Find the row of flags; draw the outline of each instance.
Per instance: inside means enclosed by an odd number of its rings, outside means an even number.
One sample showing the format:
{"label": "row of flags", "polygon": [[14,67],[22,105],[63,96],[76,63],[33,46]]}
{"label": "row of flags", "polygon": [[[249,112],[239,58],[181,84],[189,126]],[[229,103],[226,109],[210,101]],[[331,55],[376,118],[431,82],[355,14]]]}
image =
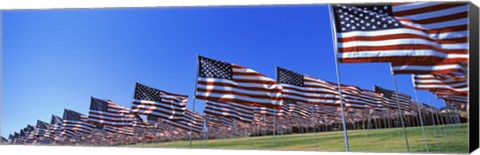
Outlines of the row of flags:
{"label": "row of flags", "polygon": [[[36,143],[36,141],[61,141],[67,139],[76,139],[90,135],[98,130],[133,137],[136,129],[161,129],[173,128],[183,131],[199,133],[206,131],[205,126],[222,128],[222,124],[253,124],[269,126],[268,118],[300,118],[307,119],[323,117],[318,121],[329,122],[334,121],[343,98],[344,107],[350,112],[395,114],[397,103],[405,113],[415,114],[416,102],[407,94],[386,89],[376,85],[373,90],[364,89],[353,85],[338,84],[280,67],[276,68],[276,80],[247,67],[198,55],[197,78],[194,98],[205,100],[205,108],[203,114],[186,109],[188,96],[162,90],[136,83],[131,107],[127,108],[108,100],[91,97],[89,116],[66,108],[62,118],[53,115],[50,124],[38,120],[36,127],[31,126],[9,136],[7,140],[12,143]],[[390,63],[394,74],[413,74],[412,79],[415,89],[430,91],[450,104],[467,105],[468,87],[466,69],[468,60],[467,17],[468,5],[464,3],[445,3],[430,2],[426,3],[417,3],[382,5],[348,5],[340,4],[331,6],[334,17],[335,30],[338,52],[338,61],[345,63],[360,63],[383,62]],[[434,107],[422,104],[422,109],[429,111],[437,111]],[[147,116],[146,121],[140,116]]]}
{"label": "row of flags", "polygon": [[[242,67],[250,73],[243,76],[241,80],[233,79],[225,82],[232,84],[218,83],[208,83],[204,93],[195,93],[206,100],[205,104],[204,115],[185,108],[188,96],[169,92],[157,89],[138,83],[135,87],[135,93],[131,108],[127,108],[108,100],[91,97],[90,106],[88,116],[66,108],[62,118],[52,115],[51,124],[38,120],[36,128],[26,136],[26,141],[22,139],[23,143],[34,143],[35,138],[39,137],[56,140],[60,137],[67,138],[72,138],[76,136],[90,134],[93,130],[100,129],[110,132],[132,136],[134,135],[134,128],[155,128],[139,116],[146,115],[151,122],[161,121],[174,127],[193,132],[200,133],[204,131],[205,121],[205,116],[222,117],[221,122],[226,123],[240,122],[250,124],[255,124],[255,120],[260,121],[256,116],[275,117],[282,119],[293,116],[306,119],[324,116],[335,116],[340,103],[339,90],[335,83],[319,79],[282,68],[277,67],[278,82],[251,69]],[[415,111],[415,103],[409,95],[403,93],[399,93],[377,86],[372,90],[363,89],[356,86],[342,84],[341,89],[346,109],[368,109],[372,111],[384,111],[388,109],[395,109],[397,103],[395,99],[398,96],[402,110],[409,112]],[[264,89],[275,90],[276,97],[270,98],[269,93],[265,93],[263,97],[264,103],[253,102],[252,97],[262,98],[262,95],[246,95],[249,102],[241,102],[237,100],[229,100],[225,103],[225,99],[236,99],[230,94],[241,94],[241,91],[250,91],[249,82],[257,86],[250,92],[260,92]],[[215,62],[217,66],[226,66],[227,63],[199,56],[200,64]],[[224,89],[237,88],[243,89],[233,89],[229,94],[217,94],[209,92],[214,88],[218,90]],[[215,75],[223,74],[212,65],[210,69],[214,72],[208,74]],[[254,79],[271,80],[267,82],[259,82]],[[202,83],[200,77],[205,75],[200,74],[198,84]],[[210,81],[219,81],[215,79]]]}

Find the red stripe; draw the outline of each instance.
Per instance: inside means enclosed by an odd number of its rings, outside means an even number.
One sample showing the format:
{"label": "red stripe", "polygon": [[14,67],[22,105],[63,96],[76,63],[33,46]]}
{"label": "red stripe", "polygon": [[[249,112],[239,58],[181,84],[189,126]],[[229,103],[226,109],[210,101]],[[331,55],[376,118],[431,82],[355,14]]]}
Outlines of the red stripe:
{"label": "red stripe", "polygon": [[385,40],[404,39],[422,39],[440,44],[450,44],[467,43],[467,37],[458,38],[444,39],[435,39],[428,37],[420,35],[414,34],[404,33],[402,34],[392,34],[386,35],[366,36],[355,36],[349,37],[339,38],[336,40],[340,43],[352,42],[357,41],[381,41]]}

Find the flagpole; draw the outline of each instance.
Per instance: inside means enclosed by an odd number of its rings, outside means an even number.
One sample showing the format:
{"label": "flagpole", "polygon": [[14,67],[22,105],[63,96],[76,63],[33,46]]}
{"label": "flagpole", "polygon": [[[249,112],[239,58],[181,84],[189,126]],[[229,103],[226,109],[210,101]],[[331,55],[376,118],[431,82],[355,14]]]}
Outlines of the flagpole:
{"label": "flagpole", "polygon": [[338,87],[338,91],[340,99],[341,113],[342,117],[343,131],[344,136],[345,150],[347,152],[349,152],[349,148],[348,135],[347,133],[345,120],[344,103],[341,88],[340,78],[338,60],[337,42],[336,29],[334,24],[333,13],[333,9],[331,5],[331,4],[328,5],[329,9],[329,12],[330,22],[332,33],[332,38],[334,54],[336,71],[337,83]]}
{"label": "flagpole", "polygon": [[[423,119],[421,111],[420,103],[419,102],[417,90],[414,87],[414,92],[416,99],[418,111],[419,116],[420,120],[420,123],[423,135],[424,141],[424,145],[427,153],[428,151],[429,153],[428,144],[427,146],[427,142],[424,126]],[[412,82],[413,80],[413,74],[412,76]]]}
{"label": "flagpole", "polygon": [[192,148],[192,136],[193,126],[195,115],[195,102],[196,96],[195,96],[197,88],[198,77],[199,73],[199,63],[198,58],[199,60],[199,56],[197,53],[196,67],[197,71],[196,72],[195,80],[194,85],[195,83],[194,92],[193,104],[192,107],[193,105],[192,112],[192,116],[193,116],[192,118],[190,130],[189,137],[189,147]]}
{"label": "flagpole", "polygon": [[315,112],[314,108],[315,110],[315,105],[312,105],[311,107],[312,112],[311,112],[314,117],[314,121],[313,125],[315,134],[315,141],[316,147],[316,151],[318,151],[318,146],[319,148],[318,141],[318,136],[316,123],[318,122],[318,119],[316,115],[315,116]]}
{"label": "flagpole", "polygon": [[403,118],[403,111],[401,109],[399,99],[399,94],[396,80],[395,75],[393,71],[392,65],[390,63],[390,68],[391,74],[395,89],[396,93],[396,97],[398,112],[399,110],[400,119],[404,134],[405,141],[408,153],[409,151],[410,153],[410,147],[408,142],[408,138],[407,135]]}
{"label": "flagpole", "polygon": [[[435,121],[434,113],[435,113],[437,112],[432,112],[431,114],[431,118],[433,123],[434,129],[434,135],[436,142],[437,150],[438,152],[439,148],[438,140],[436,127],[438,126],[438,119],[436,124]],[[427,93],[428,100],[430,105],[433,106],[433,103],[431,101],[430,95],[431,94]]]}
{"label": "flagpole", "polygon": [[277,111],[276,113],[276,108],[273,108],[274,116],[273,120],[274,126],[273,130],[274,128],[273,135],[273,147],[275,147],[276,139],[276,128],[277,130],[276,125],[276,121],[277,113],[276,115]]}

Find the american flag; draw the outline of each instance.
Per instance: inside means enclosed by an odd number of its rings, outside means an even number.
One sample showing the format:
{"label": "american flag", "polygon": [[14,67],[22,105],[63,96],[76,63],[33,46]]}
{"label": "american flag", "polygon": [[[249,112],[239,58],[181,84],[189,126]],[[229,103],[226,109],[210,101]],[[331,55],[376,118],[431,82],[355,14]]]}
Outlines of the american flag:
{"label": "american flag", "polygon": [[282,105],[282,97],[281,99],[282,88],[276,81],[260,73],[248,68],[234,64],[220,61],[199,56],[198,59],[198,79],[196,89],[196,98],[201,99],[220,102],[232,102],[246,104],[255,104],[258,106],[267,106],[274,107]]}
{"label": "american flag", "polygon": [[398,94],[395,92],[391,90],[386,89],[378,86],[375,86],[375,92],[381,94],[384,98],[385,96],[384,101],[389,105],[391,105],[388,107],[394,108],[392,107],[397,107],[397,97],[398,95],[398,100],[401,109],[406,111],[410,111],[411,108],[408,106],[414,101],[410,100],[412,99],[410,95],[403,93],[399,92]]}
{"label": "american flag", "polygon": [[9,134],[8,141],[8,143],[13,143],[14,138],[12,134]]}
{"label": "american flag", "polygon": [[19,142],[20,134],[16,132],[14,132],[13,141],[13,143],[18,143]]}
{"label": "american flag", "polygon": [[7,143],[8,141],[5,137],[1,136],[0,141],[0,143]]}
{"label": "american flag", "polygon": [[287,101],[285,105],[283,106],[287,108],[282,109],[285,111],[286,115],[290,117],[294,117],[309,118],[313,116],[314,108],[315,105],[302,103],[300,102]]}
{"label": "american flag", "polygon": [[186,107],[188,96],[186,95],[175,94],[157,89],[138,83],[136,83],[135,92],[133,103],[132,112],[136,114],[152,115],[167,119],[175,120],[179,120],[183,119]]}
{"label": "american flag", "polygon": [[149,128],[154,128],[154,125],[150,124],[147,120],[146,122],[143,118],[142,119],[140,115],[136,114],[134,114],[134,119],[132,125],[134,127],[142,128],[151,129]]}
{"label": "american flag", "polygon": [[134,128],[130,126],[126,126],[122,127],[120,126],[116,126],[104,125],[103,128],[103,130],[113,133],[122,134],[132,136],[134,135]]}
{"label": "american flag", "polygon": [[315,115],[320,116],[335,116],[338,110],[338,107],[334,106],[316,106],[318,105],[314,106],[314,111]]}
{"label": "american flag", "polygon": [[343,85],[342,83],[341,88],[342,94],[344,102],[344,107],[350,109],[362,109],[367,108],[367,107],[366,103],[359,97],[365,97],[360,95],[363,91],[364,90],[356,86],[348,85]]}
{"label": "american flag", "polygon": [[230,118],[227,118],[222,116],[207,114],[205,112],[204,116],[206,123],[206,124],[209,128],[207,129],[210,130],[211,128],[215,128],[219,129],[228,126],[232,125],[234,122],[234,120]]}
{"label": "american flag", "polygon": [[412,77],[415,89],[424,90],[428,90],[434,92],[451,92],[451,94],[461,94],[465,95],[469,92],[467,78],[464,76],[460,76],[453,74],[422,74],[418,75],[412,75]]}
{"label": "american flag", "polygon": [[[408,65],[403,69],[416,70],[424,70],[427,65],[427,70],[439,70],[451,68],[443,64],[454,64],[468,61],[468,44],[467,40],[468,28],[468,3],[464,2],[454,3],[428,2],[422,2],[420,3],[391,4],[377,5],[346,5],[340,4],[333,6],[337,36],[339,53],[338,57],[341,62],[349,63],[366,62],[391,62],[401,69],[402,65]],[[436,63],[440,63],[436,69],[428,68]],[[422,62],[430,62],[430,64],[426,64]]]}
{"label": "american flag", "polygon": [[240,121],[245,122],[249,122],[249,123],[253,121],[254,107],[252,106],[241,104],[230,102],[223,103],[223,102],[206,101],[206,105],[204,111],[205,114],[209,114],[224,117],[231,118]]}
{"label": "american flag", "polygon": [[288,100],[297,101],[309,104],[326,105],[339,105],[340,101],[338,93],[335,86],[328,82],[323,80],[318,79],[305,75],[294,72],[283,68],[277,67],[277,78],[278,82],[282,87],[282,96],[284,100]]}
{"label": "american flag", "polygon": [[254,115],[255,113],[266,116],[270,116],[285,117],[285,110],[284,112],[283,108],[275,108],[269,107],[255,106],[254,109]]}
{"label": "american flag", "polygon": [[94,124],[113,126],[120,127],[131,126],[133,121],[133,116],[128,108],[124,107],[109,100],[107,100],[91,97],[90,109],[88,119],[88,121]]}
{"label": "american flag", "polygon": [[34,135],[38,137],[50,137],[50,133],[49,128],[50,128],[50,124],[47,123],[43,121],[39,120],[37,120],[37,122],[35,130],[33,132]]}
{"label": "american flag", "polygon": [[189,131],[192,127],[192,131],[195,132],[199,133],[203,131],[203,125],[205,120],[204,119],[203,115],[202,115],[197,112],[192,112],[191,110],[187,109],[185,111],[185,117],[181,120],[172,120],[164,119],[163,121],[166,123],[179,128],[182,129]]}
{"label": "american flag", "polygon": [[56,141],[59,135],[60,137],[63,121],[63,119],[61,117],[54,115],[53,114],[50,122],[50,131],[52,134],[52,138],[56,139]]}
{"label": "american flag", "polygon": [[384,109],[384,105],[386,104],[384,101],[383,96],[382,96],[379,94],[374,92],[374,91],[366,89],[362,89],[361,93],[359,95],[358,101],[361,102],[365,103],[367,108],[376,110],[377,111],[383,111]]}
{"label": "american flag", "polygon": [[95,125],[88,123],[88,118],[87,116],[75,111],[67,109],[65,109],[63,115],[62,134],[68,137],[72,137],[78,134],[87,134],[91,132],[95,126]]}
{"label": "american flag", "polygon": [[17,139],[18,144],[19,143],[23,143],[28,137],[30,132],[25,132],[24,128],[23,130],[22,128],[19,132]]}

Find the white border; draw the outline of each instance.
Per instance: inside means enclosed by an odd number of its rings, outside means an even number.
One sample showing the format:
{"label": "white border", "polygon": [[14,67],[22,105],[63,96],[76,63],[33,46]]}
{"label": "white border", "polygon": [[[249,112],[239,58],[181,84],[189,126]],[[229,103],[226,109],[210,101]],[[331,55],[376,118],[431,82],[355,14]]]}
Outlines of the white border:
{"label": "white border", "polygon": [[[368,3],[379,3],[379,0],[289,0],[180,0],[172,1],[150,0],[65,0],[0,0],[0,11],[4,10],[57,9],[90,8],[128,8],[151,7],[167,7],[190,6],[225,6],[248,5],[283,5],[294,4],[292,5],[306,4],[345,3],[365,2]],[[323,154],[380,154],[376,153],[350,152],[348,153],[342,152],[315,152],[293,151],[268,151],[246,150],[228,150],[186,149],[169,149],[147,148],[133,148],[111,147],[83,147],[53,146],[35,146],[13,145],[0,145],[0,152],[3,154],[46,154],[53,155],[57,154],[66,155],[64,154],[72,155],[111,154],[120,155],[124,154],[128,155],[139,154],[184,154],[193,153],[196,155],[208,154],[209,155],[225,154],[232,155],[263,155],[267,154],[284,155],[288,155],[300,153],[306,155],[310,154],[314,155]],[[385,0],[382,2],[415,2],[420,0]],[[380,153],[383,154],[407,154],[405,153]],[[435,0],[438,1],[450,1],[448,0]],[[1,11],[0,13],[0,21],[1,19]],[[0,54],[2,52],[0,47]]]}

